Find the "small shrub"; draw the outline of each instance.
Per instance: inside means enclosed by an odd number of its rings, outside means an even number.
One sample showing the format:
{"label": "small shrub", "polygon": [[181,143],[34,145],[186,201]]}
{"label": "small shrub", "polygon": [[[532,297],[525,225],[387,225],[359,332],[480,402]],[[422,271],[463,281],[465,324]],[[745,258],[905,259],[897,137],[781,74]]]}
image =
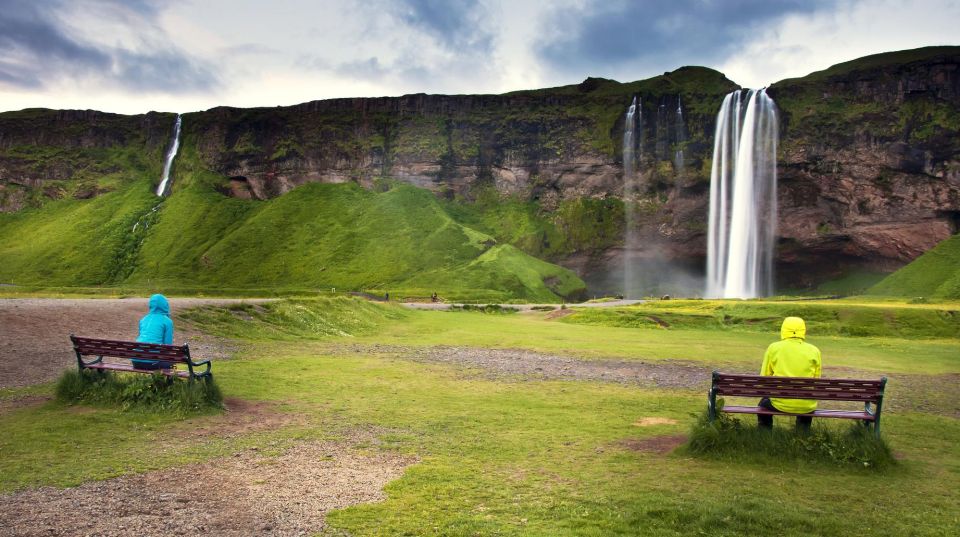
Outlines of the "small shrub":
{"label": "small shrub", "polygon": [[816,420],[809,432],[795,431],[792,426],[788,428],[776,427],[772,430],[759,429],[755,424],[745,424],[732,415],[720,412],[714,422],[710,422],[705,411],[698,419],[691,432],[686,449],[692,455],[732,460],[765,462],[800,461],[826,462],[841,466],[876,469],[888,468],[896,463],[885,440],[875,438],[872,430],[857,422],[839,428],[826,425],[823,419]]}
{"label": "small shrub", "polygon": [[88,404],[118,406],[125,410],[137,408],[159,411],[169,411],[186,414],[222,408],[222,393],[214,380],[196,381],[167,377],[158,372],[151,375],[135,374],[119,375],[109,371],[103,371],[86,369],[81,371],[67,370],[61,376],[55,388],[56,397],[59,402],[67,404],[83,403]]}

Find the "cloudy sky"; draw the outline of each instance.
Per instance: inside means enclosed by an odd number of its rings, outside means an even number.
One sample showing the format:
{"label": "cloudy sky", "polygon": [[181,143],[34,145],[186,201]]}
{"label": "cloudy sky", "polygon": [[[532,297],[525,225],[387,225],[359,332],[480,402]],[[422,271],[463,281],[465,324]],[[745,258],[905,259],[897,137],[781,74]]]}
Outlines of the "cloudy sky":
{"label": "cloudy sky", "polygon": [[186,112],[218,106],[274,106],[332,97],[400,95],[407,93],[492,93],[576,83],[591,75],[626,81],[644,79],[684,65],[703,65],[717,69],[742,86],[758,87],[869,54],[932,45],[960,45],[960,0],[555,0],[103,0],[0,0],[0,111],[30,107],[89,108],[126,113],[154,110]]}

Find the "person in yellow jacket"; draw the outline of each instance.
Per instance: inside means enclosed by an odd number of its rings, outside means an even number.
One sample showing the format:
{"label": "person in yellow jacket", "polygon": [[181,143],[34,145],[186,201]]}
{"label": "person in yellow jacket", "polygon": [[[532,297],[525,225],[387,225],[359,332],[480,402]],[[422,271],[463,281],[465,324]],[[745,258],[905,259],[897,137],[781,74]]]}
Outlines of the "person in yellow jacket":
{"label": "person in yellow jacket", "polygon": [[[804,320],[798,317],[786,317],[781,325],[781,340],[769,345],[764,356],[761,372],[762,376],[809,377],[817,378],[821,376],[821,352],[817,347],[805,341],[806,331]],[[803,414],[811,412],[816,409],[817,404],[816,400],[767,398],[760,400],[759,406],[767,409],[796,414]],[[773,415],[758,415],[758,425],[763,428],[773,428]],[[809,416],[797,416],[796,425],[798,429],[809,429],[813,418]]]}

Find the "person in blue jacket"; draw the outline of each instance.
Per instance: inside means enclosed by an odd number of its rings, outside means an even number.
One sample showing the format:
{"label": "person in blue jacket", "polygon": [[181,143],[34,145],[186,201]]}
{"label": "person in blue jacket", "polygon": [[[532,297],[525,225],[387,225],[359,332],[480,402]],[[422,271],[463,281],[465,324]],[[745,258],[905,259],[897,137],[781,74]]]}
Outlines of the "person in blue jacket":
{"label": "person in blue jacket", "polygon": [[[139,334],[136,340],[138,342],[161,344],[173,344],[174,325],[169,315],[170,309],[168,300],[161,294],[153,294],[149,300],[149,313],[139,321]],[[170,367],[170,363],[165,361],[141,360],[132,360],[134,367],[138,369],[166,369]]]}

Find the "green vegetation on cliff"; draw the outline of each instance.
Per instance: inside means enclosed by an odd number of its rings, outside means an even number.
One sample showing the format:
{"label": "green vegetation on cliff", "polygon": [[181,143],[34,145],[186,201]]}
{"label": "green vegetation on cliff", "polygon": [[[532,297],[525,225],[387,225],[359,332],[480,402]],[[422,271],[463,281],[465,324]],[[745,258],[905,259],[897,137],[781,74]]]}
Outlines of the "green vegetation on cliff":
{"label": "green vegetation on cliff", "polygon": [[948,65],[941,74],[937,72],[937,64],[954,62],[960,54],[960,47],[945,46],[920,48],[874,55],[839,64],[801,78],[786,79],[773,85],[770,90],[783,114],[786,135],[784,149],[807,145],[835,147],[847,146],[856,138],[882,142],[905,142],[917,144],[931,153],[935,160],[948,159],[960,149],[956,134],[960,131],[960,111],[948,101],[953,97],[929,89],[936,83],[929,78],[949,77],[951,70]]}
{"label": "green vegetation on cliff", "polygon": [[871,295],[905,297],[921,297],[939,299],[960,299],[960,233],[942,242],[906,266],[887,277],[868,291]]}
{"label": "green vegetation on cliff", "polygon": [[380,194],[352,184],[307,184],[269,202],[227,198],[211,188],[223,179],[192,167],[189,150],[181,163],[181,178],[172,196],[162,201],[153,195],[154,181],[144,176],[116,191],[90,200],[65,200],[17,213],[0,215],[0,281],[36,285],[120,285],[157,289],[171,288],[240,289],[373,289],[425,297],[436,291],[449,298],[554,301],[583,292],[584,284],[572,272],[531,257],[508,245],[496,245],[494,238],[454,222],[431,193],[404,184]]}
{"label": "green vegetation on cliff", "polygon": [[518,196],[502,196],[492,187],[478,190],[475,200],[471,201],[458,198],[444,204],[448,213],[463,224],[493,236],[500,242],[508,243],[533,256],[549,260],[556,259],[577,252],[594,252],[615,246],[622,240],[624,220],[623,202],[617,198],[581,198],[560,200],[552,210],[548,210],[539,203],[525,200]]}

